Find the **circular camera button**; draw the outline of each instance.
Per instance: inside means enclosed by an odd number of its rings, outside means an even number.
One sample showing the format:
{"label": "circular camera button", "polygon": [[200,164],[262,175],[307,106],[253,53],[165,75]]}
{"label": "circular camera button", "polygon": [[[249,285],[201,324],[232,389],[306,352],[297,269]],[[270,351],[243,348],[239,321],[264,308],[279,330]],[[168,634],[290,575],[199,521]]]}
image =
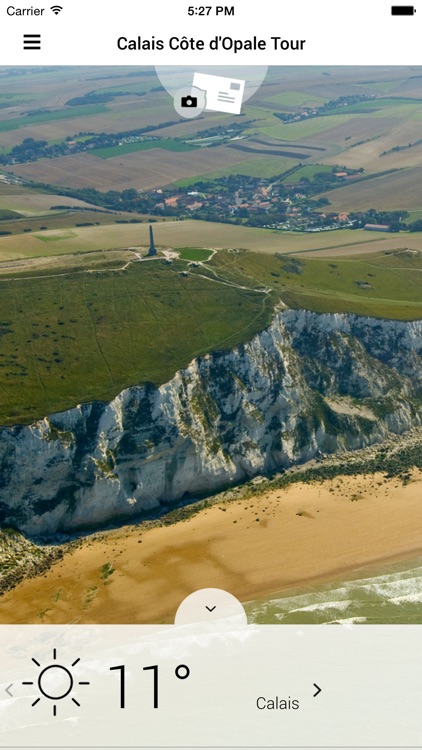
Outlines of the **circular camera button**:
{"label": "circular camera button", "polygon": [[205,110],[206,101],[205,92],[192,86],[179,89],[174,95],[174,107],[177,113],[181,116],[190,119],[197,117]]}

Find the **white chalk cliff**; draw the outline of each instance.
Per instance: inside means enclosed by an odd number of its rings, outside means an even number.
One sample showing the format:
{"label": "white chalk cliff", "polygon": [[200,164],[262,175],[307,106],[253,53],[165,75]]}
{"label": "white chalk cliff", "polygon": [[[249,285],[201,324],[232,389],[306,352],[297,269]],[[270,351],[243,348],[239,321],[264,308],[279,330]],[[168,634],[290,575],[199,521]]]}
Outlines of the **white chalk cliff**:
{"label": "white chalk cliff", "polygon": [[109,403],[92,402],[47,417],[31,425],[0,429],[0,519],[3,525],[12,525],[33,537],[98,527],[117,520],[126,520],[161,507],[168,507],[186,497],[212,492],[252,476],[301,463],[319,454],[356,449],[381,441],[390,433],[401,433],[422,422],[422,321],[402,322],[342,314],[334,315],[288,310],[276,314],[270,326],[245,344],[193,360],[189,366],[159,388],[151,385],[128,387]]}

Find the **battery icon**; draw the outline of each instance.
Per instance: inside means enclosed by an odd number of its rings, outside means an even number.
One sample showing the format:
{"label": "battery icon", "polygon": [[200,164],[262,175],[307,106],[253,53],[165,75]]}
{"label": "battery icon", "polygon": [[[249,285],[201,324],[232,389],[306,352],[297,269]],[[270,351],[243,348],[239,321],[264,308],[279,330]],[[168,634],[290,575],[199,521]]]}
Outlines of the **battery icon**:
{"label": "battery icon", "polygon": [[391,11],[392,15],[395,16],[411,16],[415,14],[416,13],[416,9],[412,6],[406,6],[402,5],[404,6],[392,6]]}

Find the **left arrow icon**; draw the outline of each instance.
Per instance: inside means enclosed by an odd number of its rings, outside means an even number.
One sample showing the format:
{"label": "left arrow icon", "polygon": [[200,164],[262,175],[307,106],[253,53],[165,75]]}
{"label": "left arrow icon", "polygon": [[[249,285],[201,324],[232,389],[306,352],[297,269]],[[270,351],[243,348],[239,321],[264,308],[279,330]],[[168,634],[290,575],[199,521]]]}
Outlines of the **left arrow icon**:
{"label": "left arrow icon", "polygon": [[6,689],[5,687],[5,690],[8,694],[10,697],[13,697],[13,695],[10,690],[13,686],[13,683],[11,683]]}

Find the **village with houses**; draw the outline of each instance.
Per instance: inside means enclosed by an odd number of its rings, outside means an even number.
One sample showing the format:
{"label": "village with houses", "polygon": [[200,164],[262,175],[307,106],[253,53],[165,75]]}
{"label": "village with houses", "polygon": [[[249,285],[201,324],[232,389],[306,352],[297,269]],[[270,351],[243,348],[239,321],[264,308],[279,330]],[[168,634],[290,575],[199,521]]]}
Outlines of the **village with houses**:
{"label": "village with houses", "polygon": [[406,211],[378,211],[370,208],[364,212],[330,211],[330,200],[324,193],[336,187],[365,178],[363,170],[354,170],[335,166],[332,171],[319,171],[316,164],[312,178],[300,175],[308,168],[301,166],[290,175],[281,175],[276,178],[267,179],[233,175],[208,181],[203,177],[197,182],[185,187],[164,188],[141,194],[142,198],[148,205],[148,210],[155,215],[223,222],[282,231],[319,232],[348,228],[361,228],[369,230],[392,232],[410,228],[402,223],[408,215]]}

